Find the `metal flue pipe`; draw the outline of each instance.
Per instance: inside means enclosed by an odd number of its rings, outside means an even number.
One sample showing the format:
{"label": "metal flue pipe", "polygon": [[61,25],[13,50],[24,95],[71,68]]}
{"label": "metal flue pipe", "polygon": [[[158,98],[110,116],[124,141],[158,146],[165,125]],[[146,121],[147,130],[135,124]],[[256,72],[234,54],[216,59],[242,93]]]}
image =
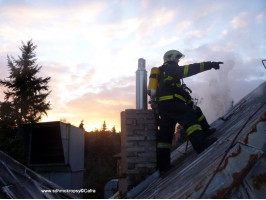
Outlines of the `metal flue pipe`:
{"label": "metal flue pipe", "polygon": [[141,59],[138,59],[138,69],[136,72],[136,109],[143,110],[147,110],[147,72],[145,68],[145,61],[143,58],[139,58]]}

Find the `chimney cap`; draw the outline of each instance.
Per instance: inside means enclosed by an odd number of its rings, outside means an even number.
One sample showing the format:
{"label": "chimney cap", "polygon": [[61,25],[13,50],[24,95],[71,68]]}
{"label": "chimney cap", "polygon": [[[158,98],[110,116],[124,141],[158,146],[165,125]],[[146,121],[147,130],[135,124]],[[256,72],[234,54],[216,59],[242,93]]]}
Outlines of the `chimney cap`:
{"label": "chimney cap", "polygon": [[146,62],[145,59],[141,58],[139,58],[138,61],[138,70],[145,70],[145,66]]}

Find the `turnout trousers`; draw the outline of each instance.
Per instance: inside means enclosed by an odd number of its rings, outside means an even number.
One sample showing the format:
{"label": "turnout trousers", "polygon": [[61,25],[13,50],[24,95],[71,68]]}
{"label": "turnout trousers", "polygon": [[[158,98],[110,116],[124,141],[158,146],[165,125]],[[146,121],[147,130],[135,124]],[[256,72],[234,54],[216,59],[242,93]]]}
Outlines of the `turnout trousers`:
{"label": "turnout trousers", "polygon": [[166,170],[170,165],[170,158],[172,142],[176,124],[177,123],[181,124],[184,128],[187,136],[196,152],[199,153],[201,152],[210,145],[207,138],[204,134],[201,126],[198,119],[199,114],[192,108],[186,105],[184,101],[177,99],[173,99],[171,100],[159,101],[158,105],[159,107],[159,129],[157,137],[157,166],[160,171]]}
{"label": "turnout trousers", "polygon": [[[204,115],[200,107],[196,106],[195,110],[199,124],[200,124],[203,130],[204,131],[208,130],[210,127],[209,122],[208,124],[207,120]],[[188,107],[193,108],[193,104],[191,100],[191,103],[187,104]]]}
{"label": "turnout trousers", "polygon": [[200,108],[200,107],[197,106],[195,112],[196,110],[197,118],[197,119],[203,130],[204,131],[209,129],[210,127],[210,126]]}

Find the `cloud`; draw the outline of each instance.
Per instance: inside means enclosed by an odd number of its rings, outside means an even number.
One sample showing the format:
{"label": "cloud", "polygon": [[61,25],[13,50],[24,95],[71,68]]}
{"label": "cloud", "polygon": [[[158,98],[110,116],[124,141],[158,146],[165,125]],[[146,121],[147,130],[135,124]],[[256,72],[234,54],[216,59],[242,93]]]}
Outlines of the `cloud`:
{"label": "cloud", "polygon": [[206,34],[206,32],[202,30],[195,30],[188,32],[187,37],[188,39],[203,38]]}
{"label": "cloud", "polygon": [[[99,16],[102,11],[106,8],[106,4],[97,2],[91,2],[93,3],[77,5],[73,7],[67,7],[63,6],[55,7],[34,7],[27,5],[8,6],[4,6],[0,8],[1,16],[5,21],[5,23],[0,23],[0,36],[7,40],[11,40],[18,37],[18,40],[25,39],[31,39],[28,37],[50,40],[48,39],[69,40],[74,40],[79,34],[78,29],[86,24],[87,26],[94,23]],[[22,30],[24,31],[17,31]]]}
{"label": "cloud", "polygon": [[256,19],[259,21],[263,19],[264,18],[264,14],[260,14],[256,16]]}
{"label": "cloud", "polygon": [[135,77],[128,77],[117,80],[113,80],[111,86],[107,85],[100,85],[100,91],[96,93],[88,92],[81,96],[66,102],[64,106],[55,107],[49,112],[49,116],[53,116],[53,120],[58,120],[64,118],[68,121],[77,126],[78,126],[81,120],[84,120],[86,129],[91,130],[98,127],[99,129],[104,119],[109,126],[115,125],[119,131],[120,124],[120,112],[126,109],[135,109],[135,93],[132,91],[135,91],[135,87],[134,83]]}
{"label": "cloud", "polygon": [[145,13],[145,16],[141,18],[142,20],[142,22],[138,30],[137,29],[138,39],[143,39],[150,36],[155,33],[156,29],[158,28],[162,29],[163,27],[164,26],[168,24],[173,21],[175,17],[178,11],[179,10],[168,9],[164,7],[160,8],[158,8],[153,11],[148,12],[150,13]]}
{"label": "cloud", "polygon": [[62,65],[58,63],[52,62],[39,62],[43,66],[39,75],[39,76],[44,77],[51,77],[49,85],[52,92],[49,97],[53,107],[57,106],[61,107],[65,107],[67,102],[79,97],[88,91],[96,93],[98,90],[98,88],[92,84],[91,80],[95,74],[95,70],[91,67],[84,63],[73,66],[70,69],[68,66]]}
{"label": "cloud", "polygon": [[206,5],[202,4],[201,4],[200,0],[198,3],[200,4],[198,8],[197,6],[197,12],[195,12],[194,19],[199,20],[200,20],[204,17],[208,17],[212,14],[219,11],[223,8],[224,8],[225,4],[222,2],[216,2],[218,1],[214,2],[210,1],[208,3],[208,7],[206,10]]}
{"label": "cloud", "polygon": [[178,31],[183,32],[189,28],[193,23],[193,21],[192,21],[187,20],[183,21],[179,23],[178,22],[177,29]]}
{"label": "cloud", "polygon": [[[218,71],[212,70],[195,76],[185,81],[193,89],[193,93],[205,98],[201,104],[207,113],[209,119],[214,119],[216,115],[221,115],[218,108],[209,109],[207,100],[221,107],[220,99],[232,99],[236,101],[257,86],[265,76],[265,72],[260,70],[261,64],[258,60],[264,56],[265,20],[263,0],[256,4],[245,1],[228,2],[198,1],[187,2],[167,1],[114,1],[65,1],[63,5],[60,1],[50,3],[37,1],[35,3],[27,1],[17,1],[13,3],[1,2],[0,17],[0,78],[8,75],[6,64],[6,52],[14,56],[19,53],[20,40],[25,42],[33,37],[33,42],[38,45],[37,52],[38,61],[43,67],[41,76],[52,76],[50,84],[52,91],[50,98],[53,108],[48,117],[58,120],[64,117],[77,126],[83,118],[88,125],[90,122],[102,124],[104,118],[119,127],[121,110],[135,107],[135,99],[134,76],[137,69],[137,60],[142,57],[146,59],[148,74],[151,67],[162,65],[162,56],[167,50],[176,48],[186,55],[183,61],[187,64],[206,60],[221,60],[225,62],[222,69]],[[214,91],[226,94],[224,98]]]}
{"label": "cloud", "polygon": [[247,26],[249,22],[248,16],[246,12],[242,12],[240,13],[235,17],[234,17],[230,23],[233,28],[235,29],[242,28]]}
{"label": "cloud", "polygon": [[9,75],[7,65],[7,54],[5,53],[0,53],[0,79],[4,79],[5,78]]}
{"label": "cloud", "polygon": [[105,36],[111,40],[118,39],[123,39],[127,37],[129,37],[129,35],[135,32],[141,24],[141,22],[139,19],[135,18],[131,18],[129,19],[125,19],[115,23],[108,24],[103,26],[103,30],[105,34]]}
{"label": "cloud", "polygon": [[178,40],[179,40],[179,38],[175,36],[174,36],[170,38],[167,38],[167,39],[163,37],[160,41],[159,40],[156,46],[157,47],[166,46],[175,42]]}

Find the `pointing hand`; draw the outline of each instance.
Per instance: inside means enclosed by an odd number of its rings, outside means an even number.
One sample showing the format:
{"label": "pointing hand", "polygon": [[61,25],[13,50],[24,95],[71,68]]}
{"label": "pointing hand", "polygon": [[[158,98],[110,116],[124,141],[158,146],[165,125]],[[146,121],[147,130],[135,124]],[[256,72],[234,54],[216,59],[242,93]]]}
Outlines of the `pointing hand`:
{"label": "pointing hand", "polygon": [[224,63],[222,62],[212,62],[212,68],[214,68],[216,70],[220,69],[220,66],[219,65]]}

